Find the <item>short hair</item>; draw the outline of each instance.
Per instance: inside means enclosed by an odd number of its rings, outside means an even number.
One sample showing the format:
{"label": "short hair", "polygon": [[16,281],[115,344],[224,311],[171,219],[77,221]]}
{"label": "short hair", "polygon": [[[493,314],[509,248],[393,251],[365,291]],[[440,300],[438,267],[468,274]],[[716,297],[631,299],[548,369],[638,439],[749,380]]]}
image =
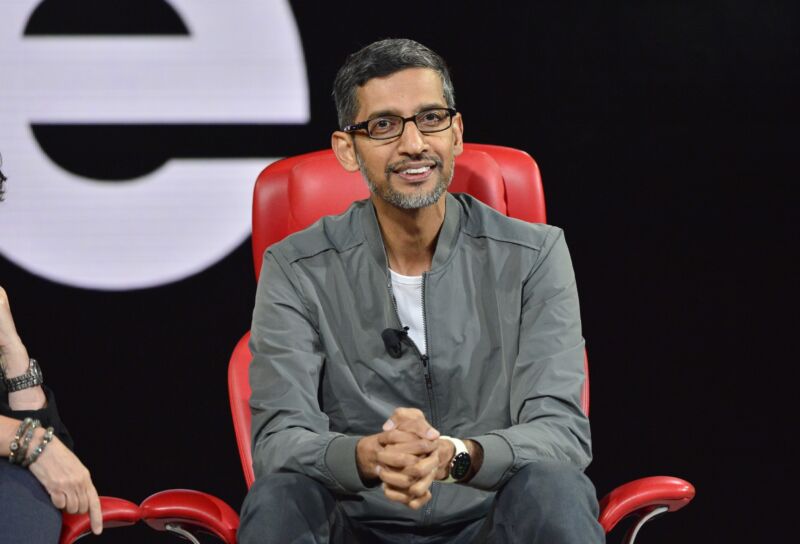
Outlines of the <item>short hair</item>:
{"label": "short hair", "polygon": [[333,93],[340,129],[354,123],[358,111],[357,88],[362,86],[375,77],[385,77],[408,68],[429,68],[438,73],[442,81],[444,98],[448,107],[455,108],[455,99],[453,86],[447,66],[442,57],[424,45],[409,39],[385,39],[371,44],[350,55],[338,72],[334,80]]}

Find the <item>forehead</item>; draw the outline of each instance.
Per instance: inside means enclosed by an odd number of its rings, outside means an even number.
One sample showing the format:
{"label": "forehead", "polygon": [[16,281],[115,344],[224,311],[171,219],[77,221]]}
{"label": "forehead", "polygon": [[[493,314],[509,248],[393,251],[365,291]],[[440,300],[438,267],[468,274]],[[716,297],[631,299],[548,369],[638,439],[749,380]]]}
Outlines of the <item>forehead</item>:
{"label": "forehead", "polygon": [[394,113],[402,115],[411,115],[417,112],[420,107],[434,105],[446,106],[441,78],[436,71],[426,68],[408,68],[385,77],[373,78],[357,89],[357,95],[359,107],[357,119],[363,119],[372,114],[379,113]]}

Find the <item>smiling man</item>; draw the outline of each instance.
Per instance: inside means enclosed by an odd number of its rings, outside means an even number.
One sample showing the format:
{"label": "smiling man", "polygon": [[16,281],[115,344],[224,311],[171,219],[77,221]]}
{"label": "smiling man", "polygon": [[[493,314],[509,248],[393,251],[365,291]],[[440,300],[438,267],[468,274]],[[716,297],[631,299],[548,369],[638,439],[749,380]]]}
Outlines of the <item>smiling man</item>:
{"label": "smiling man", "polygon": [[447,193],[463,143],[463,121],[456,109],[452,82],[443,60],[431,50],[411,40],[383,40],[350,55],[335,79],[334,94],[341,129],[332,135],[332,148],[345,170],[361,172],[373,194],[338,217],[329,217],[266,250],[253,317],[250,370],[254,469],[257,477],[243,505],[239,542],[478,542],[603,543],[593,485],[583,473],[591,458],[589,423],[579,404],[583,373],[583,343],[574,275],[561,229],[511,220],[468,196]]}

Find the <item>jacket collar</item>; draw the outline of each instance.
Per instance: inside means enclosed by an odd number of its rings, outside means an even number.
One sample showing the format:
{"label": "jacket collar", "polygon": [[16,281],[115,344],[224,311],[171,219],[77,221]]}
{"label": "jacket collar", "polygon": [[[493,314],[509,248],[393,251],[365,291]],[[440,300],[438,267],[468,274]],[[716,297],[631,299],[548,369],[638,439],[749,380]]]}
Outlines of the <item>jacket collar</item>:
{"label": "jacket collar", "polygon": [[[439,234],[431,266],[431,271],[435,270],[446,263],[454,251],[460,229],[461,213],[459,202],[447,191],[444,197],[446,199],[445,218]],[[367,199],[368,205],[362,209],[362,223],[366,239],[371,253],[375,259],[384,269],[388,269],[388,261],[375,209],[371,199]]]}

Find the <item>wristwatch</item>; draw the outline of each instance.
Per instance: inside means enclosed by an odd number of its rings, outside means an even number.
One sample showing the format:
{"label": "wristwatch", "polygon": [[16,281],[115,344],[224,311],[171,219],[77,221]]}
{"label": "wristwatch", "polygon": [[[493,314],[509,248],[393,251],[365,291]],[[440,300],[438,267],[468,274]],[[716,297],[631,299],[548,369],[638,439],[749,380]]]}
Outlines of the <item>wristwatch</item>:
{"label": "wristwatch", "polygon": [[464,442],[459,439],[447,436],[440,436],[440,439],[446,440],[452,443],[455,448],[455,453],[451,461],[448,477],[440,482],[442,483],[454,483],[463,480],[469,472],[471,467],[471,457]]}
{"label": "wristwatch", "polygon": [[7,378],[3,374],[3,380],[8,393],[19,391],[28,388],[37,386],[43,384],[43,376],[37,361],[30,357],[29,367],[26,373],[12,378]]}

